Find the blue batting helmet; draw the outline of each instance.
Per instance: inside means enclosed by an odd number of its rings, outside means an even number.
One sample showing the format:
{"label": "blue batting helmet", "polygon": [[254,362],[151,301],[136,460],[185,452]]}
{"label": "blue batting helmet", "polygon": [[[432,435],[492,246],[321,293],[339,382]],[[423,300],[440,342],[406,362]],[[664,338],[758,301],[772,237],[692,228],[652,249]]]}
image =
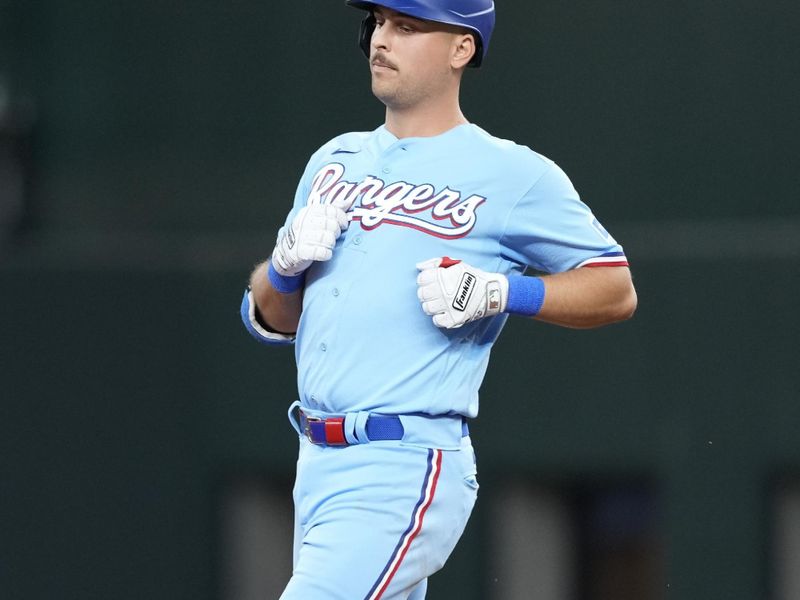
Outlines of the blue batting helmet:
{"label": "blue batting helmet", "polygon": [[375,6],[381,6],[416,18],[463,27],[468,29],[476,34],[476,51],[468,66],[479,67],[486,54],[495,22],[494,0],[345,0],[348,5],[368,11],[361,25],[359,45],[367,57],[369,57],[371,39],[375,26],[375,21],[372,11]]}

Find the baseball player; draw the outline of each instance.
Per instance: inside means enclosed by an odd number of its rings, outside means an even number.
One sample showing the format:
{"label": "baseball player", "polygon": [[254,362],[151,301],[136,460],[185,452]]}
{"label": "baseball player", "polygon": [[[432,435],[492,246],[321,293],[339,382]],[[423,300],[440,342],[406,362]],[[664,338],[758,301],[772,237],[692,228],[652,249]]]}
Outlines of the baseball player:
{"label": "baseball player", "polygon": [[[347,0],[347,4],[365,11],[359,45],[369,60],[374,95],[386,106],[385,123],[373,131],[343,134],[325,144],[310,158],[270,259],[255,269],[241,306],[244,324],[256,339],[271,344],[295,343],[299,394],[288,413],[300,440],[294,496],[296,519],[293,574],[281,598],[287,600],[423,599],[428,577],[442,567],[464,530],[479,488],[467,422],[478,414],[478,393],[493,345],[510,314],[570,327],[595,327],[631,317],[637,300],[623,250],[582,202],[566,175],[551,161],[523,146],[496,138],[468,121],[459,108],[459,83],[466,68],[479,67],[486,56],[496,16],[492,0]],[[534,391],[514,403],[536,403]],[[540,275],[524,275],[529,266]]]}

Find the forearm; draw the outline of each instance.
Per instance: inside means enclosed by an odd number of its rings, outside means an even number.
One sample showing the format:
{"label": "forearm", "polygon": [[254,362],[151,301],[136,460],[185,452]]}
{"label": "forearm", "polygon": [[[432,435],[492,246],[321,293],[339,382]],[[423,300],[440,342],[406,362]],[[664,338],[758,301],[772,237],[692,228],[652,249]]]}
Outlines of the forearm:
{"label": "forearm", "polygon": [[572,328],[591,328],[629,319],[633,314],[638,303],[629,268],[621,267],[608,267],[582,268],[556,274],[542,276],[545,288],[544,301],[535,319],[549,323]]}
{"label": "forearm", "polygon": [[257,266],[251,275],[250,284],[258,315],[263,324],[277,332],[289,334],[297,331],[300,315],[302,311],[302,287],[297,291],[289,293],[282,293],[276,290],[271,283],[268,274],[269,260]]}

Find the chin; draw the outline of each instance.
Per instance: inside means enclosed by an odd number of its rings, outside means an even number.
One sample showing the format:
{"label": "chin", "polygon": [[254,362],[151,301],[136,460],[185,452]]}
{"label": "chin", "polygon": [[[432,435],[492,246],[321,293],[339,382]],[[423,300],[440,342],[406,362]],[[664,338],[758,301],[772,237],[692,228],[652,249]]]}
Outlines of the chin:
{"label": "chin", "polygon": [[380,85],[373,81],[372,86],[372,92],[374,96],[387,106],[393,103],[395,99],[396,94],[392,93],[393,92],[385,87],[387,86]]}

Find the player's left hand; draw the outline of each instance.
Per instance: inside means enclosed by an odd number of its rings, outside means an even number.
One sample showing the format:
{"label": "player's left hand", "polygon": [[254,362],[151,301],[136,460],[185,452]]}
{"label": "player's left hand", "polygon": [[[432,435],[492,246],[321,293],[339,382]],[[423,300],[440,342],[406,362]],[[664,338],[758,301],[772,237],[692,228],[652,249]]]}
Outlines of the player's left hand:
{"label": "player's left hand", "polygon": [[485,317],[495,315],[505,310],[508,296],[508,280],[505,275],[498,273],[488,273],[463,262],[445,257],[440,257],[427,260],[416,265],[420,272],[417,278],[418,290],[417,294],[425,313],[433,317],[433,322],[436,326],[450,329],[460,327],[466,323]]}

